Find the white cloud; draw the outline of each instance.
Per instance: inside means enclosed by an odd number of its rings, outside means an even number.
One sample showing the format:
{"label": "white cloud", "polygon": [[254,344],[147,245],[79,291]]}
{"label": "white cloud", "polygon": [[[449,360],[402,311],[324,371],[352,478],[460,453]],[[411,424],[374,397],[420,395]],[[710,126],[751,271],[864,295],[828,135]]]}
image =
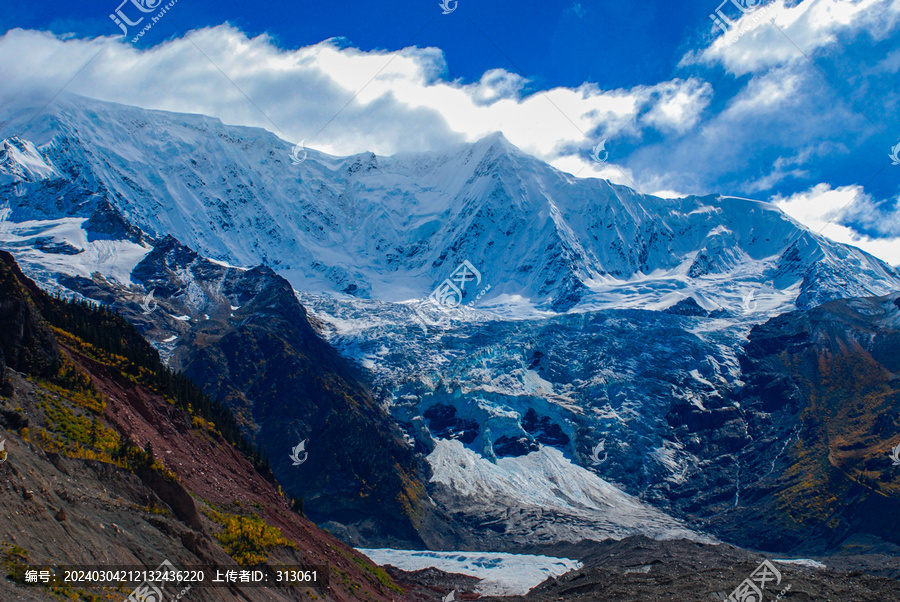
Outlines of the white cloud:
{"label": "white cloud", "polygon": [[[289,141],[305,140],[308,146],[339,155],[371,151],[384,156],[404,151],[429,150],[460,141],[474,141],[499,130],[516,146],[551,162],[597,173],[588,163],[587,152],[603,135],[639,138],[646,127],[664,132],[681,132],[694,126],[713,95],[707,83],[695,79],[666,81],[658,85],[608,91],[591,84],[524,94],[527,82],[522,76],[499,69],[486,72],[478,82],[469,84],[443,79],[446,69],[443,53],[437,48],[408,48],[391,52],[342,48],[334,40],[298,49],[281,49],[266,35],[250,38],[229,24],[201,30],[142,51],[112,38],[65,39],[42,32],[14,30],[0,38],[0,79],[17,92],[39,88],[49,97],[98,52],[102,50],[68,86],[67,91],[99,99],[153,109],[207,114],[230,124],[264,127]],[[606,165],[602,172],[618,182],[634,185],[621,172]]]}
{"label": "white cloud", "polygon": [[504,98],[518,99],[522,90],[527,83],[526,79],[516,74],[510,73],[502,69],[494,69],[484,73],[478,85],[473,88],[473,98],[476,104],[490,105]]}
{"label": "white cloud", "polygon": [[658,85],[657,100],[641,122],[652,125],[661,131],[683,133],[695,127],[700,119],[702,112],[709,104],[713,96],[712,86],[707,82],[695,79],[685,81],[677,80]]}
{"label": "white cloud", "polygon": [[777,0],[742,14],[732,3],[725,3],[721,10],[728,21],[724,21],[727,31],[716,25],[711,26],[714,39],[707,48],[690,52],[684,56],[680,64],[721,64],[736,75],[766,70],[773,67],[806,60],[804,54],[808,56],[820,48],[836,43],[841,35],[852,35],[864,31],[876,39],[883,39],[894,27],[900,19],[900,4],[894,0],[805,0],[791,6],[784,0]]}
{"label": "white cloud", "polygon": [[[771,201],[788,215],[815,232],[819,232],[835,241],[856,246],[886,261],[892,265],[900,265],[900,212],[895,208],[893,212],[886,214],[876,208],[870,196],[865,194],[861,186],[845,186],[832,189],[830,185],[821,183],[808,190],[785,197],[776,197]],[[893,234],[880,238],[873,238],[860,233],[848,224],[848,220],[860,220],[865,225],[876,225],[881,223],[884,231]]]}
{"label": "white cloud", "polygon": [[586,151],[580,155],[572,155],[562,156],[550,162],[552,166],[562,171],[575,175],[580,178],[592,177],[605,179],[615,183],[622,184],[636,189],[635,174],[628,168],[609,161],[598,163],[591,159]]}
{"label": "white cloud", "polygon": [[[659,143],[637,147],[628,158],[628,166],[640,176],[643,190],[664,189],[702,194],[715,192],[742,196],[765,195],[777,187],[792,193],[833,177],[852,182],[854,162],[847,161],[842,168],[838,161],[856,153],[870,153],[875,144],[883,144],[883,126],[900,102],[894,78],[900,59],[885,38],[895,34],[900,20],[900,3],[895,0],[775,0],[715,0],[708,9],[715,14],[718,8],[732,24],[725,23],[726,33],[707,19],[708,45],[685,54],[680,63],[688,72],[718,78],[704,84],[714,89],[715,101],[705,105],[712,108],[701,113],[702,121],[683,132],[669,132]],[[736,5],[759,5],[743,14]]]}

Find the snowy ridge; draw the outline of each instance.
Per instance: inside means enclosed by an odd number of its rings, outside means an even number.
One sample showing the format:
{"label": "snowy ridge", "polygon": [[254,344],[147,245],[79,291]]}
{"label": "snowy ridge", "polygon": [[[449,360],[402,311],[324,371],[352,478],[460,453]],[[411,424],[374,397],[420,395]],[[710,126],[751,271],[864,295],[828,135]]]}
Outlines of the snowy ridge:
{"label": "snowy ridge", "polygon": [[66,96],[26,129],[26,110],[12,115],[10,121],[25,128],[21,139],[5,141],[0,164],[0,186],[30,181],[25,197],[12,197],[12,219],[18,221],[45,202],[53,181],[63,181],[105,198],[130,222],[152,237],[172,236],[212,258],[243,267],[267,263],[305,292],[349,295],[395,302],[425,297],[465,259],[481,270],[492,289],[478,305],[505,316],[510,310],[534,317],[548,311],[585,310],[624,306],[659,309],[691,296],[705,309],[738,309],[750,289],[777,311],[813,304],[838,296],[880,295],[900,287],[900,279],[889,266],[855,248],[834,243],[803,228],[770,204],[730,197],[657,198],[597,179],[575,179],[518,150],[499,134],[443,152],[377,157],[370,153],[341,158],[309,150],[307,160],[297,167],[289,161],[291,145],[263,130],[228,126],[204,116],[166,113]]}
{"label": "snowy ridge", "polygon": [[14,137],[3,141],[0,147],[0,184],[7,184],[11,182],[33,182],[54,177],[60,177],[60,173],[50,164],[32,142]]}

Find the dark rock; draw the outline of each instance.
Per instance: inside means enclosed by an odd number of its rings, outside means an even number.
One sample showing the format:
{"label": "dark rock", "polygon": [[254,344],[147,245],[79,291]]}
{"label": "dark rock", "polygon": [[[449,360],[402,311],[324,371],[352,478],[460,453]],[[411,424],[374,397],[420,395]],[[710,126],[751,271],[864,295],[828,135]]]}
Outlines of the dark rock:
{"label": "dark rock", "polygon": [[[684,540],[655,541],[642,536],[633,536],[617,541],[583,542],[543,548],[539,553],[580,559],[585,567],[555,578],[548,579],[523,597],[512,598],[524,602],[547,602],[561,600],[572,600],[578,602],[609,602],[625,600],[724,600],[767,559],[780,574],[775,580],[766,583],[763,599],[770,601],[786,591],[785,599],[836,600],[875,600],[900,599],[900,581],[835,567],[830,558],[818,558],[829,568],[817,569],[775,562],[770,557],[728,545],[713,545]],[[479,599],[486,601],[509,602],[511,598],[499,598],[488,596]],[[895,557],[889,561],[898,571],[900,564]],[[840,562],[842,568],[852,563]]]}
{"label": "dark rock", "polygon": [[72,276],[61,274],[57,279],[60,284],[73,291],[76,291],[84,297],[106,305],[113,305],[117,299],[111,288],[101,277],[97,276],[96,280],[85,278],[81,276]]}
{"label": "dark rock", "polygon": [[900,491],[884,450],[900,430],[900,394],[892,393],[893,374],[900,365],[900,333],[896,328],[896,310],[888,298],[836,300],[812,309],[780,315],[752,328],[740,359],[743,387],[715,405],[707,399],[705,410],[685,401],[674,402],[667,418],[679,441],[690,441],[691,452],[710,459],[680,487],[656,488],[657,493],[721,538],[746,546],[794,554],[826,553],[839,548],[848,537],[868,536],[866,546],[900,545]]}
{"label": "dark rock", "polygon": [[55,242],[51,237],[38,237],[33,240],[31,244],[35,248],[45,253],[51,254],[68,255],[76,255],[84,252],[84,249],[77,248],[66,242]]}
{"label": "dark rock", "polygon": [[522,426],[525,431],[530,434],[539,442],[549,446],[555,446],[562,447],[570,444],[570,438],[564,433],[559,425],[552,421],[549,417],[537,415],[533,408],[529,408],[522,420]]}
{"label": "dark rock", "polygon": [[709,316],[709,312],[702,308],[693,297],[686,297],[663,311],[667,313],[675,315],[690,316],[698,316],[705,317]]}
{"label": "dark rock", "polygon": [[202,530],[202,523],[193,499],[187,491],[177,482],[149,467],[142,467],[135,472],[141,480],[150,489],[166,504],[171,508],[175,516],[193,529]]}
{"label": "dark rock", "polygon": [[[9,253],[0,251],[0,322],[3,326],[0,330],[0,367],[7,366],[19,372],[47,378],[55,375],[61,364],[60,353],[52,332],[43,320],[28,293],[30,286],[37,290],[35,285],[23,275]],[[8,388],[8,384],[0,384]]]}
{"label": "dark rock", "polygon": [[[290,496],[304,500],[306,515],[318,522],[332,521],[347,526],[344,532],[367,533],[382,545],[422,547],[422,532],[430,537],[440,530],[433,521],[440,521],[423,489],[424,466],[405,443],[399,428],[374,398],[359,367],[348,362],[315,331],[289,283],[266,265],[243,271],[207,260],[172,237],[166,237],[132,270],[132,280],[155,292],[160,304],[173,312],[191,313],[198,321],[181,337],[172,357],[172,366],[182,370],[212,398],[220,400],[234,412],[245,435],[267,452],[275,476]],[[295,467],[288,457],[291,449],[307,438],[309,461]],[[186,287],[206,292],[200,311],[182,300]],[[461,438],[476,438],[478,424],[463,422]]]}
{"label": "dark rock", "polygon": [[14,410],[4,410],[0,410],[0,425],[9,430],[19,431],[28,426],[29,422],[28,418],[25,415]]}
{"label": "dark rock", "polygon": [[526,437],[515,438],[507,436],[503,436],[494,441],[494,452],[497,457],[519,457],[540,449],[540,445]]}
{"label": "dark rock", "polygon": [[142,231],[127,221],[118,210],[111,205],[108,200],[103,200],[82,227],[87,233],[88,241],[103,240],[127,240],[139,244],[143,244],[146,238]]}
{"label": "dark rock", "polygon": [[467,444],[475,440],[479,433],[480,427],[477,421],[469,419],[463,419],[456,416],[457,409],[453,406],[438,404],[428,408],[423,415],[429,422],[429,429],[435,436],[448,439],[457,439]]}

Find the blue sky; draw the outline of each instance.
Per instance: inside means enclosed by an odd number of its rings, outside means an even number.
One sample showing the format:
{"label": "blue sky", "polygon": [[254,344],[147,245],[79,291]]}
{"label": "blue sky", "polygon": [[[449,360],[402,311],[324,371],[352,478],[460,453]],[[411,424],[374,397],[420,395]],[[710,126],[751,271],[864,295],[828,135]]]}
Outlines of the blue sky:
{"label": "blue sky", "polygon": [[[670,77],[691,38],[705,35],[711,9],[700,4],[672,12],[670,1],[648,0],[636,8],[620,1],[553,2],[461,1],[450,20],[440,13],[439,0],[404,0],[392,2],[277,0],[252,4],[233,1],[180,0],[171,18],[181,27],[192,29],[230,22],[252,37],[264,32],[276,37],[281,47],[294,48],[317,43],[329,38],[342,37],[360,50],[399,49],[409,44],[441,47],[447,58],[449,78],[476,82],[484,72],[494,68],[514,69],[510,59],[540,86],[576,86],[585,81],[601,82],[606,88],[652,83]],[[121,0],[90,0],[83,2],[44,0],[37,3],[9,3],[0,9],[0,32],[16,27],[87,36],[114,35],[118,30],[109,17]],[[137,44],[146,47],[178,34],[177,25],[165,24]],[[469,18],[490,37],[490,41],[470,25]],[[623,60],[608,60],[610,54]]]}
{"label": "blue sky", "polygon": [[[370,150],[380,154],[436,149],[501,130],[514,144],[579,177],[600,176],[650,193],[666,195],[722,193],[771,201],[811,228],[900,265],[900,169],[888,157],[900,138],[900,3],[889,0],[698,1],[682,6],[660,0],[631,3],[605,1],[564,3],[459,0],[451,14],[443,14],[438,0],[314,3],[305,1],[250,3],[179,0],[137,41],[133,37],[167,1],[133,0],[154,9],[144,14],[129,1],[120,10],[131,20],[146,17],[124,37],[110,18],[121,0],[78,2],[5,3],[0,9],[0,76],[7,85],[1,102],[47,99],[60,89],[97,98],[156,109],[205,113],[229,123],[265,127],[283,138],[340,155]],[[610,157],[603,164],[589,160],[591,147],[604,140]],[[719,28],[709,18],[718,8],[725,19]]]}

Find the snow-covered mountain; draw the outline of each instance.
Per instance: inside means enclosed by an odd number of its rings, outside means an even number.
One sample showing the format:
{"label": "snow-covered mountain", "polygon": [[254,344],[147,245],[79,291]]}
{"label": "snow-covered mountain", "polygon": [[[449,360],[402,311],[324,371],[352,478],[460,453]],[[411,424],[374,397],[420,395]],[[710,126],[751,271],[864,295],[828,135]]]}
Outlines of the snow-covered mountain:
{"label": "snow-covered mountain", "polygon": [[888,293],[900,280],[889,266],[859,250],[813,234],[767,203],[717,196],[662,199],[596,179],[576,179],[516,149],[499,134],[446,152],[377,157],[371,153],[339,158],[309,150],[303,163],[293,165],[290,144],[261,129],[228,126],[208,117],[145,110],[69,96],[30,122],[33,112],[25,109],[6,117],[4,131],[19,132],[18,138],[4,140],[0,163],[0,192],[9,198],[12,221],[92,216],[104,203],[153,239],[170,235],[211,258],[242,266],[269,264],[302,291],[395,301],[424,298],[466,259],[491,287],[478,304],[503,314],[623,307],[664,308],[690,296],[706,309],[740,309],[752,293],[755,307],[772,310],[812,306],[830,298]]}
{"label": "snow-covered mountain", "polygon": [[[750,327],[780,313],[843,297],[881,295],[900,289],[900,276],[884,261],[811,232],[768,203],[730,197],[657,198],[597,179],[575,179],[516,149],[499,134],[443,152],[411,155],[334,157],[309,149],[299,165],[291,162],[292,145],[263,130],[229,126],[207,117],[145,110],[67,96],[36,118],[24,110],[3,115],[4,131],[16,132],[0,149],[0,241],[43,286],[124,307],[169,358],[191,354],[184,341],[213,339],[216,319],[234,329],[242,323],[241,301],[222,287],[243,268],[266,264],[291,283],[308,314],[338,351],[362,365],[382,404],[429,467],[427,495],[459,530],[458,542],[499,550],[642,533],[657,537],[706,537],[669,513],[707,502],[735,507],[742,503],[741,450],[758,443],[760,461],[776,463],[790,438],[760,442],[750,426],[767,414],[735,402],[744,384],[740,355]],[[426,298],[463,264],[470,271],[460,307],[450,310],[411,302]],[[155,246],[161,268],[150,279],[138,268]],[[153,291],[165,312],[141,313],[139,301]],[[252,382],[258,390],[277,391],[272,373]],[[710,442],[696,434],[695,423],[717,430]],[[256,402],[250,390],[239,392],[249,408]]]}

